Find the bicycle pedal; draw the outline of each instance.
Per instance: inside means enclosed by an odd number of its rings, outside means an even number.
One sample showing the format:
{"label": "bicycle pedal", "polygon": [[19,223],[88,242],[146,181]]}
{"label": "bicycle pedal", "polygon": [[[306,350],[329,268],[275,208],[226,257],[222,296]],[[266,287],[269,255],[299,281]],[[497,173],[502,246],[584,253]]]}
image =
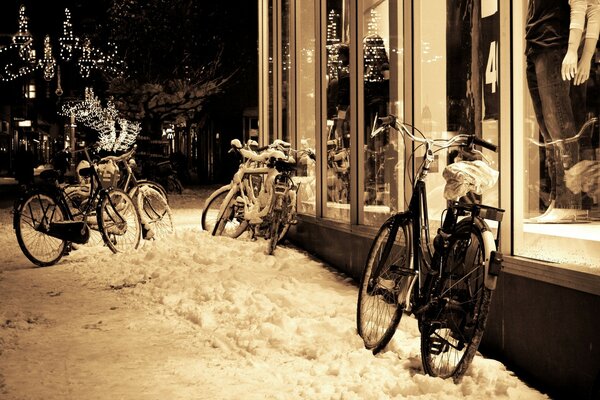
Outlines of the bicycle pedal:
{"label": "bicycle pedal", "polygon": [[429,349],[429,353],[430,353],[434,355],[439,355],[448,351],[450,346],[449,345],[448,341],[435,337],[437,338],[431,338],[430,343]]}
{"label": "bicycle pedal", "polygon": [[[391,305],[396,305],[397,303],[397,299],[396,295],[393,291],[388,288],[384,286],[379,286],[373,290],[371,295],[374,296],[381,296],[384,302]],[[393,286],[393,281],[392,284]]]}

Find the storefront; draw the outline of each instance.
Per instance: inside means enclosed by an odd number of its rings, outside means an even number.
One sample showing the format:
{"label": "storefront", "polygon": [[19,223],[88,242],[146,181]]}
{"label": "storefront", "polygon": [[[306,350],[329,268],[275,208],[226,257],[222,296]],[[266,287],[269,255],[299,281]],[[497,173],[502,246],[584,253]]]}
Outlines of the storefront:
{"label": "storefront", "polygon": [[[579,87],[579,97],[573,96],[573,133],[582,133],[566,146],[543,138],[528,83],[525,32],[528,9],[527,0],[507,2],[496,0],[259,0],[260,29],[260,141],[265,144],[278,137],[290,141],[295,148],[313,147],[317,154],[316,163],[300,159],[299,223],[291,233],[294,241],[355,278],[359,277],[371,241],[380,223],[392,213],[406,208],[414,172],[424,156],[411,142],[391,131],[371,137],[375,117],[394,114],[430,137],[446,139],[461,132],[471,132],[499,146],[498,154],[483,150],[492,167],[500,171],[500,179],[494,189],[483,194],[481,202],[506,209],[501,231],[501,249],[505,256],[505,268],[494,302],[493,315],[481,349],[525,372],[557,394],[568,389],[587,397],[600,386],[600,318],[596,315],[600,307],[600,151],[599,143],[600,63],[597,52],[592,61],[589,79]],[[443,171],[451,155],[445,151],[436,153],[436,163],[428,178],[429,217],[434,226],[445,208]]]}

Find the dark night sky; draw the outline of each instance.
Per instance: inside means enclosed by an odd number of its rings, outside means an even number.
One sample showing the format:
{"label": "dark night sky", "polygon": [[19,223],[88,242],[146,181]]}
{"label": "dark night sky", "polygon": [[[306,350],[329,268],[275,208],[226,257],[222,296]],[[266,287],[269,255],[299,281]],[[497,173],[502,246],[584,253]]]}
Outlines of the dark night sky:
{"label": "dark night sky", "polygon": [[[42,54],[42,46],[44,35],[49,34],[54,47],[62,31],[62,26],[65,14],[65,7],[71,11],[74,32],[77,36],[92,35],[92,45],[99,39],[109,39],[104,37],[93,38],[94,34],[104,32],[106,11],[113,0],[56,0],[52,1],[26,0],[16,1],[4,1],[0,17],[0,45],[10,44],[12,34],[18,32],[18,13],[20,5],[26,5],[26,14],[29,19],[29,31],[34,35],[34,45],[40,55]],[[257,66],[252,63],[258,59],[257,48],[257,1],[253,0],[220,7],[221,11],[227,13],[226,20],[230,29],[223,31],[228,37],[224,39],[229,42],[224,55],[230,67],[236,62],[240,62],[243,73],[239,73],[237,78],[238,94],[234,98],[239,101],[239,95],[250,98],[244,103],[253,103],[246,106],[255,106],[257,102]],[[238,53],[243,48],[247,58],[241,60]],[[97,43],[101,48],[103,43]]]}

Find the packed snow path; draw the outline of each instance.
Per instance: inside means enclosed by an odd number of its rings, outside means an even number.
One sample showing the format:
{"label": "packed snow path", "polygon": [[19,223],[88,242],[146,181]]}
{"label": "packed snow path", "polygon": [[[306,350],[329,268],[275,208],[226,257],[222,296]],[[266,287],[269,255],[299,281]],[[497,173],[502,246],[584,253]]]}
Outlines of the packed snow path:
{"label": "packed snow path", "polygon": [[528,387],[499,362],[478,356],[460,385],[425,375],[421,368],[418,331],[414,319],[405,316],[392,342],[382,354],[375,356],[364,348],[355,328],[357,287],[346,277],[291,246],[277,248],[274,256],[265,255],[265,241],[250,242],[210,236],[199,229],[200,212],[206,191],[186,190],[182,196],[172,196],[176,233],[161,242],[147,242],[135,253],[115,255],[102,246],[79,248],[50,268],[35,268],[20,252],[13,232],[7,203],[0,211],[0,398],[8,400],[27,399],[287,399],[544,399],[548,397]]}

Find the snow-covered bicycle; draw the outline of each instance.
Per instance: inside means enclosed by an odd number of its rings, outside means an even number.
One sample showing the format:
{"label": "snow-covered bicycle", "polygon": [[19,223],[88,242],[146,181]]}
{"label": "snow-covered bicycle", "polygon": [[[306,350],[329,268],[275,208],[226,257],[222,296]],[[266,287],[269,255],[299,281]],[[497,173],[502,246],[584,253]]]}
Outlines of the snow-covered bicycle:
{"label": "snow-covered bicycle", "polygon": [[[436,150],[457,146],[466,156],[480,154],[475,145],[495,151],[496,146],[472,135],[459,134],[447,140],[414,136],[409,128],[416,129],[391,116],[380,119],[383,125],[374,130],[373,135],[389,127],[424,146],[425,156],[414,181],[412,195],[407,211],[394,214],[384,222],[373,241],[360,282],[357,309],[357,328],[366,348],[376,353],[382,350],[392,339],[404,311],[416,316],[421,334],[421,352],[424,371],[430,375],[459,380],[470,365],[484,332],[492,295],[502,264],[502,256],[497,250],[500,226],[504,210],[479,204],[467,204],[455,201],[472,188],[467,179],[460,182],[457,175],[455,190],[452,194],[441,227],[434,239],[430,240],[425,181]],[[486,165],[461,161],[458,172],[467,172],[471,168],[486,169]],[[495,238],[486,220],[496,221],[498,230]]]}
{"label": "snow-covered bicycle", "polygon": [[278,243],[285,237],[290,226],[296,222],[296,195],[298,188],[291,177],[296,168],[296,160],[291,154],[292,150],[289,143],[279,140],[265,148],[259,149],[248,144],[244,146],[236,139],[231,142],[232,150],[239,153],[243,158],[239,168],[230,183],[216,190],[206,201],[201,218],[202,228],[214,235],[223,235],[236,238],[249,229],[252,238],[263,237],[269,241],[267,253],[272,254]]}
{"label": "snow-covered bicycle", "polygon": [[173,233],[174,229],[172,219],[172,213],[168,201],[166,190],[159,183],[145,179],[137,179],[132,168],[136,147],[134,145],[129,151],[118,156],[107,156],[102,158],[99,162],[100,164],[113,163],[119,170],[121,175],[117,186],[127,192],[134,201],[139,213],[142,225],[142,234],[144,239],[159,239]]}

